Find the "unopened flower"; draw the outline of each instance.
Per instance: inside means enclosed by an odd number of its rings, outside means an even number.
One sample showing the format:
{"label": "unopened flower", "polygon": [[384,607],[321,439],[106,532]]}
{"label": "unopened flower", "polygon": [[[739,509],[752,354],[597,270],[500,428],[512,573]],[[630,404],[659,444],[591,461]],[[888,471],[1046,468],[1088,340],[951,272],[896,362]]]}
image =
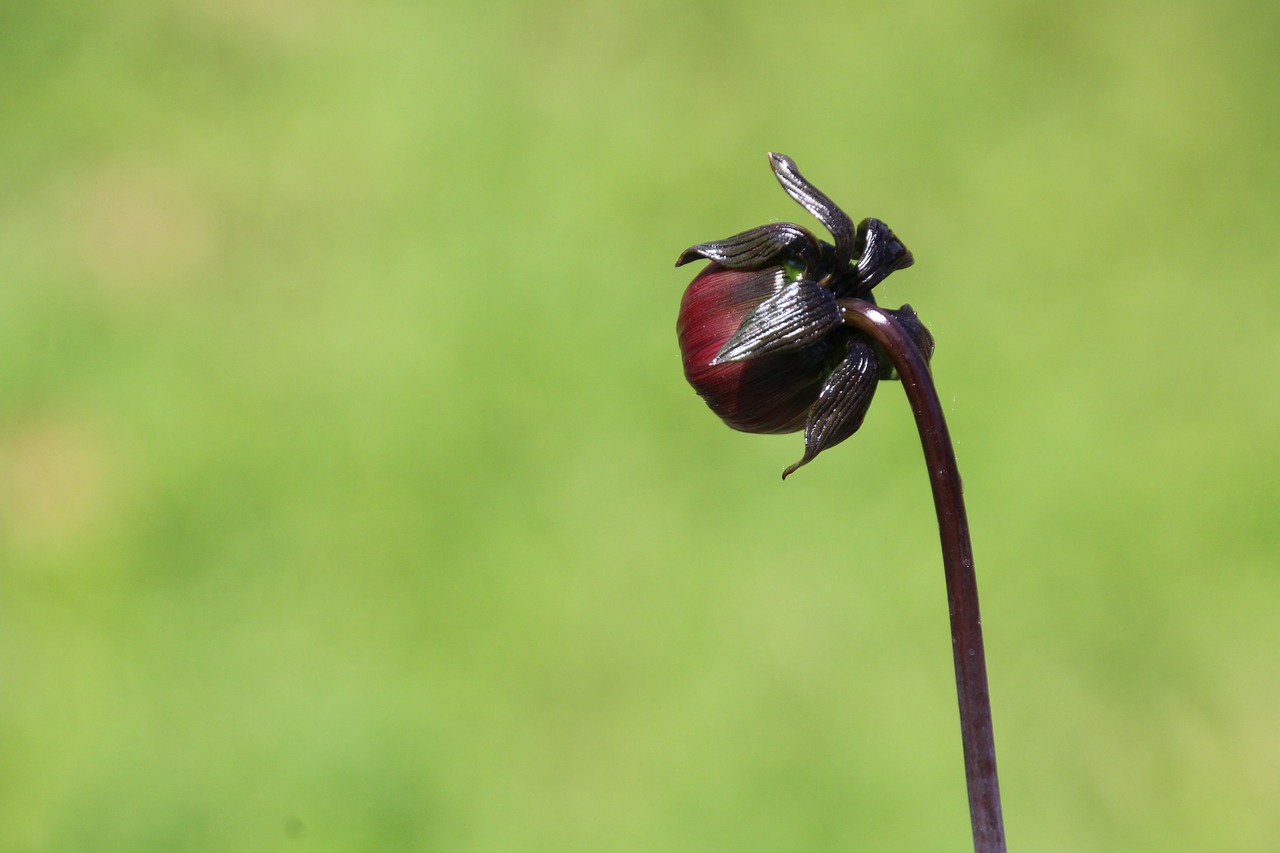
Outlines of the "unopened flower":
{"label": "unopened flower", "polygon": [[[879,380],[896,378],[889,361],[871,337],[845,323],[845,307],[850,299],[873,303],[872,289],[894,271],[912,265],[912,255],[883,222],[869,217],[857,225],[830,199],[802,177],[789,157],[770,153],[773,171],[786,192],[823,224],[835,240],[832,246],[797,224],[777,223],[760,226],[726,239],[691,246],[678,257],[676,267],[700,258],[712,261],[689,285],[682,300],[677,327],[686,378],[708,405],[729,426],[748,433],[784,433],[805,430],[804,457],[783,472],[784,478],[820,453],[849,437],[861,426]],[[927,361],[933,352],[933,338],[907,305],[889,312],[910,334]]]}

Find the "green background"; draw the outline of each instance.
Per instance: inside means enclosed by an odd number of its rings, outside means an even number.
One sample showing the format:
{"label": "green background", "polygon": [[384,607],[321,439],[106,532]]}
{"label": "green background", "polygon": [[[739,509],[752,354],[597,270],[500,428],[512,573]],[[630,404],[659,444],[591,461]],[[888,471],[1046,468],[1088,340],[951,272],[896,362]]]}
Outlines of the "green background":
{"label": "green background", "polygon": [[498,3],[184,0],[180,2],[4,3],[0,19],[0,851],[940,851],[969,845],[944,588],[925,470],[905,398],[887,383],[860,434],[782,483],[802,438],[745,436],[724,428],[683,383],[674,337],[675,310],[692,270],[671,268],[683,247],[777,219],[817,227],[775,184],[764,153],[782,150],[854,217],[884,218],[918,259],[879,288],[883,304],[913,304],[938,339],[934,367],[965,478],[981,585],[1008,835],[1014,851],[1266,851],[1280,839],[1280,393],[1280,157],[1280,5],[1254,2]]}

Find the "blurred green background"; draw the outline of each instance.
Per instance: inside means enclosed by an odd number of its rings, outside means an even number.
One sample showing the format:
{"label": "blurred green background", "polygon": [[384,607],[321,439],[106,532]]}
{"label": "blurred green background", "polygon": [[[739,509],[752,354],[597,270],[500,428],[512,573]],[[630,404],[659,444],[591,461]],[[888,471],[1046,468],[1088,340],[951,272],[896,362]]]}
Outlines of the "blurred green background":
{"label": "blurred green background", "polygon": [[854,216],[886,219],[918,258],[878,290],[883,304],[914,304],[939,342],[934,365],[965,477],[981,584],[1008,836],[1015,851],[1265,851],[1280,840],[1280,394],[1280,157],[1280,5],[1248,2],[500,3],[184,0],[176,2],[4,3],[0,25],[0,851],[940,851],[969,845],[944,587],[925,471],[907,404],[887,383],[861,434],[782,483],[803,441],[727,431],[683,383],[674,338],[675,309],[692,271],[671,266],[683,247],[780,218],[817,228],[776,186],[764,153],[782,150]]}

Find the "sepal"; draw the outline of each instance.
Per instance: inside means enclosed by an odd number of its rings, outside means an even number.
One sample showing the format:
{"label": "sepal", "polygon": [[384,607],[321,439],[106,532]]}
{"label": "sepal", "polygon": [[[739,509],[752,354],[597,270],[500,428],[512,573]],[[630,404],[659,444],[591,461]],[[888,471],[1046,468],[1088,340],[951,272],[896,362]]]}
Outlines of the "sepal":
{"label": "sepal", "polygon": [[[934,352],[935,344],[933,336],[924,325],[910,305],[903,305],[899,310],[886,310],[906,331],[920,352],[926,363],[930,362]],[[880,368],[880,379],[895,380],[899,378],[897,373],[891,362],[886,361]]]}
{"label": "sepal", "polygon": [[784,286],[777,292],[763,301],[721,348],[713,360],[713,364],[748,360],[768,354],[797,350],[817,343],[832,329],[841,323],[842,314],[835,297],[815,281],[800,279]]}
{"label": "sepal", "polygon": [[828,377],[808,418],[805,429],[805,450],[803,458],[783,471],[783,479],[813,459],[821,452],[843,441],[855,433],[862,424],[878,384],[879,363],[874,349],[863,341],[851,339],[845,356]]}
{"label": "sepal", "polygon": [[793,223],[773,223],[745,231],[724,240],[702,243],[686,249],[675,262],[677,267],[699,258],[704,258],[730,269],[762,268],[782,261],[787,254],[797,257],[804,264],[806,275],[815,272],[820,256],[818,240],[805,229]]}
{"label": "sepal", "polygon": [[770,153],[769,158],[776,177],[786,192],[820,222],[832,234],[835,244],[835,269],[841,270],[852,260],[855,243],[855,231],[852,221],[844,211],[800,174],[793,160],[781,154]]}
{"label": "sepal", "polygon": [[858,241],[863,247],[856,268],[859,291],[869,291],[894,271],[911,266],[914,262],[912,254],[901,242],[887,225],[878,219],[868,218],[860,223],[858,229]]}

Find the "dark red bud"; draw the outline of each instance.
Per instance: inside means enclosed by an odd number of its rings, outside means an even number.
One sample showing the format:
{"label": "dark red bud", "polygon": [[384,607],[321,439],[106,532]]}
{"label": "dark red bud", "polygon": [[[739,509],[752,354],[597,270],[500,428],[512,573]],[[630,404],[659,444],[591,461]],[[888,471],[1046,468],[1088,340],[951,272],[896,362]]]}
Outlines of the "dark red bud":
{"label": "dark red bud", "polygon": [[763,355],[750,360],[716,363],[716,356],[762,302],[780,291],[788,283],[782,266],[756,270],[731,270],[713,263],[697,276],[686,289],[680,309],[677,330],[687,380],[708,405],[727,425],[743,432],[768,434],[793,432],[804,428],[809,411],[820,393],[827,370],[826,356],[829,346],[824,341],[799,350]]}
{"label": "dark red bud", "polygon": [[[784,477],[857,431],[866,413],[879,378],[894,378],[892,359],[882,359],[874,342],[849,322],[849,313],[874,302],[871,290],[893,271],[912,265],[912,255],[883,221],[868,217],[856,227],[843,211],[801,175],[792,160],[780,154],[769,155],[773,171],[785,191],[830,231],[835,245],[826,244],[795,223],[772,223],[747,230],[728,238],[694,245],[678,256],[677,267],[699,258],[713,262],[690,283],[683,296],[677,327],[686,379],[714,412],[730,427],[749,433],[785,433],[805,429],[805,455],[784,472]],[[895,314],[927,361],[934,341],[908,305]]]}

